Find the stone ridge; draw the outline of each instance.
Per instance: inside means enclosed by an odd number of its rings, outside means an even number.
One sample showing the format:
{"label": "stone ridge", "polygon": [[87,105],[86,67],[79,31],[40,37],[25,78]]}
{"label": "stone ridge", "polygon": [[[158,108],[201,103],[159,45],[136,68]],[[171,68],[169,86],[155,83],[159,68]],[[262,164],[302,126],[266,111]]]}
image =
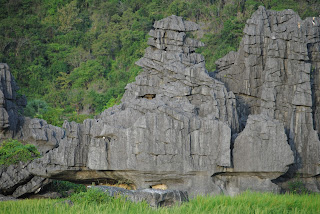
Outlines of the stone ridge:
{"label": "stone ridge", "polygon": [[200,29],[200,27],[198,24],[188,21],[183,20],[182,17],[181,17],[173,15],[158,21],[155,21],[154,26],[154,28],[159,29],[167,30],[180,31],[186,32],[191,31],[195,31]]}
{"label": "stone ridge", "polygon": [[237,132],[238,126],[235,98],[232,92],[228,92],[222,83],[210,77],[205,68],[204,58],[199,54],[195,53],[195,49],[203,45],[203,43],[186,37],[186,31],[199,29],[197,24],[185,21],[180,17],[173,16],[155,23],[155,29],[150,31],[149,45],[143,58],[136,63],[143,67],[143,72],[137,76],[135,82],[127,85],[125,94],[120,105],[106,110],[94,119],[85,120],[83,124],[78,124],[74,122],[65,122],[62,129],[48,125],[42,120],[26,118],[17,138],[24,139],[39,145],[44,153],[43,157],[24,166],[31,175],[26,181],[16,181],[24,185],[33,179],[34,175],[44,177],[87,182],[95,181],[106,182],[110,180],[129,180],[138,188],[148,188],[155,185],[164,184],[170,188],[188,190],[192,195],[216,192],[218,187],[211,182],[211,175],[220,172],[225,167],[231,167],[231,134]]}
{"label": "stone ridge", "polygon": [[320,174],[320,143],[318,134],[320,130],[319,125],[319,91],[319,80],[320,18],[316,17],[301,20],[299,16],[291,10],[285,10],[280,12],[267,10],[263,7],[259,8],[246,23],[243,37],[238,52],[231,52],[216,62],[217,68],[215,76],[226,84],[227,88],[235,93],[237,100],[239,117],[242,128],[246,125],[248,115],[264,113],[284,124],[289,143],[295,155],[295,164],[290,167],[290,174],[300,173],[307,177]]}

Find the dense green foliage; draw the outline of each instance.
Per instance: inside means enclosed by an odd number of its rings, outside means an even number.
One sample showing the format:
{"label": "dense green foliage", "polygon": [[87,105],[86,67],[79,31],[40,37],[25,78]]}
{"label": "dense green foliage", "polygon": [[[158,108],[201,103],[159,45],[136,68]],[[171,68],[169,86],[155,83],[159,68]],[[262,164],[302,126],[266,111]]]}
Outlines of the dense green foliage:
{"label": "dense green foliage", "polygon": [[40,153],[39,153],[34,145],[29,145],[31,144],[24,145],[18,141],[16,140],[9,139],[4,141],[0,143],[0,165],[4,165],[7,166],[13,164],[19,163],[20,161],[24,162],[35,159],[39,157],[40,157]]}
{"label": "dense green foliage", "polygon": [[81,192],[77,194],[72,195],[70,198],[71,201],[75,203],[94,204],[100,204],[113,202],[111,201],[115,198],[113,198],[107,194],[102,191],[98,189],[93,189],[91,188],[87,190],[89,191],[83,192]]}
{"label": "dense green foliage", "polygon": [[68,181],[54,180],[44,188],[49,191],[61,193],[62,197],[65,197],[69,195],[69,193],[75,194],[83,192],[86,192],[86,186],[82,184],[76,184]]}
{"label": "dense green foliage", "polygon": [[78,213],[135,213],[139,214],[144,213],[180,213],[184,214],[189,213],[237,213],[241,214],[246,213],[288,213],[311,214],[320,213],[320,199],[319,195],[276,195],[269,193],[255,193],[247,192],[238,196],[233,197],[227,196],[199,196],[180,206],[176,206],[165,208],[154,209],[149,207],[146,203],[133,203],[121,197],[112,198],[101,192],[95,191],[90,191],[73,195],[70,199],[74,202],[73,206],[61,202],[63,200],[32,200],[10,201],[0,203],[0,210],[4,213],[8,214],[25,213],[45,213],[49,214],[54,213]]}
{"label": "dense green foliage", "polygon": [[[30,116],[43,118],[52,124],[61,126],[64,119],[80,121],[90,114],[96,114],[113,105],[119,103],[126,84],[134,79],[141,69],[133,63],[142,56],[146,47],[147,35],[154,21],[173,14],[182,16],[186,19],[200,23],[206,29],[202,40],[207,46],[199,50],[205,56],[208,70],[215,70],[215,61],[232,50],[236,50],[240,41],[245,22],[260,5],[264,5],[269,9],[281,10],[291,8],[300,14],[303,18],[307,16],[317,16],[320,12],[319,0],[206,0],[202,1],[190,0],[110,0],[106,1],[96,0],[0,0],[0,61],[8,64],[21,89],[20,94],[26,94],[30,103],[25,113]],[[42,103],[44,107],[36,108],[37,103]]]}

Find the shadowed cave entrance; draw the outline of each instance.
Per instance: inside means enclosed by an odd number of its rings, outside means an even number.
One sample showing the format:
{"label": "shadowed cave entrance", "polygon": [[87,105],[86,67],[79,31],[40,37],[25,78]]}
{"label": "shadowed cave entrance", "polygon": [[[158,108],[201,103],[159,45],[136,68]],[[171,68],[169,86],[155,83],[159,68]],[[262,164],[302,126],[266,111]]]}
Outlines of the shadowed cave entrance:
{"label": "shadowed cave entrance", "polygon": [[55,175],[51,176],[51,179],[59,180],[68,181],[79,184],[82,184],[86,186],[99,185],[112,186],[124,188],[129,190],[133,190],[137,189],[136,185],[133,181],[129,179],[124,176],[117,175],[114,171],[98,171],[86,170],[83,170],[79,171],[73,171],[73,173],[67,172],[69,173],[62,173]]}
{"label": "shadowed cave entrance", "polygon": [[156,94],[146,94],[142,96],[140,96],[140,98],[144,98],[150,100],[154,99],[156,96]]}

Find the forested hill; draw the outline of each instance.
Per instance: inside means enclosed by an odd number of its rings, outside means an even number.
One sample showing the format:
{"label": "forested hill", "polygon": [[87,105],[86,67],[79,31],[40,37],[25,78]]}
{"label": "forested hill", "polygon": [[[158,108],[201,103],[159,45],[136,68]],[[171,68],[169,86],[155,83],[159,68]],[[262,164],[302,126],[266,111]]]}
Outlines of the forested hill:
{"label": "forested hill", "polygon": [[64,119],[79,121],[98,113],[120,101],[124,88],[128,82],[132,82],[141,69],[133,63],[143,56],[149,31],[152,27],[154,21],[173,14],[198,23],[202,26],[202,31],[192,36],[200,38],[207,46],[199,50],[205,57],[207,68],[210,72],[215,69],[214,61],[232,50],[236,50],[242,35],[245,22],[260,5],[272,10],[292,9],[297,12],[302,18],[320,15],[320,0],[163,0],[111,0],[107,1],[95,0],[0,0],[0,61],[8,64],[20,87],[20,94],[25,94],[28,99],[28,105],[24,112],[27,116],[43,118],[55,125],[61,125]]}

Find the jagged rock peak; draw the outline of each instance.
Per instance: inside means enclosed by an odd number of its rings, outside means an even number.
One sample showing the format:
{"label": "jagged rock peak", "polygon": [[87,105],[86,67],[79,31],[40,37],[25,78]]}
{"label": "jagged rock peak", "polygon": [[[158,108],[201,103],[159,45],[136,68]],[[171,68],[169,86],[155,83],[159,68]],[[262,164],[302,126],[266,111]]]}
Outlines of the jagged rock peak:
{"label": "jagged rock peak", "polygon": [[173,15],[155,22],[154,24],[154,28],[158,29],[169,30],[185,32],[191,31],[195,31],[200,29],[200,26],[197,24],[193,22],[183,20],[182,17],[181,17]]}
{"label": "jagged rock peak", "polygon": [[[214,115],[214,118],[224,121],[234,130],[238,130],[238,121],[235,108],[234,96],[232,92],[228,92],[222,83],[210,77],[205,67],[204,57],[200,54],[194,52],[196,48],[204,45],[202,42],[186,37],[186,33],[172,30],[152,29],[149,34],[151,36],[148,41],[149,46],[145,51],[145,56],[135,63],[145,70],[136,78],[136,82],[127,85],[125,93],[122,102],[134,103],[136,98],[140,98],[152,95],[168,105],[173,105],[167,102],[168,99],[179,99],[178,104],[187,101],[183,106],[182,109],[187,112],[191,113],[196,111],[201,116]],[[157,22],[174,23],[176,19],[182,23],[186,22],[180,17],[173,16]],[[200,103],[201,99],[206,100],[206,103]],[[219,104],[215,105],[216,101]]]}
{"label": "jagged rock peak", "polygon": [[25,96],[21,96],[17,97],[17,93],[18,87],[10,71],[9,66],[5,63],[0,63],[0,136],[6,135],[4,134],[9,131],[15,131],[21,123],[22,118],[21,115],[23,109],[26,105],[26,100]]}
{"label": "jagged rock peak", "polygon": [[181,17],[175,16],[171,16],[166,18],[159,21],[155,22],[154,27],[155,29],[150,31],[149,34],[151,36],[148,41],[148,45],[161,50],[168,51],[172,51],[186,53],[193,53],[197,47],[205,46],[202,42],[186,37],[186,32],[199,29],[198,25],[192,22],[188,21],[184,21]]}
{"label": "jagged rock peak", "polygon": [[[231,167],[230,148],[232,130],[237,130],[238,124],[235,109],[235,100],[232,92],[228,92],[222,83],[210,77],[206,70],[203,56],[193,51],[203,43],[187,38],[185,33],[173,30],[165,30],[157,28],[149,33],[156,36],[151,38],[160,48],[152,46],[146,49],[145,55],[137,64],[141,65],[144,71],[137,76],[135,82],[127,85],[125,94],[120,105],[106,110],[94,119],[85,120],[83,124],[78,124],[74,122],[64,122],[64,129],[49,125],[43,120],[26,118],[18,133],[14,137],[37,145],[44,154],[42,158],[33,161],[25,166],[26,172],[11,184],[14,188],[7,191],[5,186],[0,186],[0,193],[5,192],[19,196],[33,191],[36,186],[42,182],[37,176],[67,180],[88,181],[129,180],[138,188],[148,188],[153,185],[164,184],[173,189],[181,189],[190,191],[193,195],[213,192],[217,187],[211,183],[211,174],[220,172],[222,167]],[[13,177],[17,170],[6,168],[1,171],[9,175],[3,179]],[[190,23],[182,21],[186,26],[194,26]],[[31,185],[36,179],[37,185]],[[196,29],[190,27],[184,29]]]}
{"label": "jagged rock peak", "polygon": [[[231,154],[230,147],[232,131],[236,131],[238,126],[238,118],[236,113],[235,99],[232,92],[228,92],[222,83],[210,77],[206,70],[203,56],[193,51],[202,43],[186,38],[185,32],[174,30],[167,30],[156,28],[149,33],[154,44],[147,48],[144,57],[136,63],[143,67],[143,71],[136,77],[136,81],[127,85],[121,104],[108,109],[94,119],[85,120],[83,124],[65,122],[65,135],[59,142],[59,146],[45,154],[43,158],[34,161],[28,168],[32,173],[41,176],[72,180],[82,180],[93,181],[97,178],[101,181],[122,179],[129,180],[138,188],[147,188],[154,185],[165,184],[168,188],[187,190],[192,195],[216,192],[217,187],[211,181],[211,175],[220,172],[225,167],[231,167]],[[167,20],[178,20],[183,24],[181,17]],[[187,30],[196,28],[186,27]],[[186,26],[193,25],[187,22]]]}
{"label": "jagged rock peak", "polygon": [[244,31],[244,35],[237,52],[231,52],[216,62],[217,68],[215,77],[226,84],[228,89],[234,92],[237,100],[238,114],[244,128],[248,115],[264,113],[271,117],[280,121],[284,125],[289,143],[295,155],[295,163],[291,166],[290,171],[303,174],[305,176],[314,176],[320,174],[320,143],[319,139],[320,125],[320,80],[319,76],[320,66],[320,17],[310,17],[303,20],[292,10],[274,11],[260,7],[247,22]]}

